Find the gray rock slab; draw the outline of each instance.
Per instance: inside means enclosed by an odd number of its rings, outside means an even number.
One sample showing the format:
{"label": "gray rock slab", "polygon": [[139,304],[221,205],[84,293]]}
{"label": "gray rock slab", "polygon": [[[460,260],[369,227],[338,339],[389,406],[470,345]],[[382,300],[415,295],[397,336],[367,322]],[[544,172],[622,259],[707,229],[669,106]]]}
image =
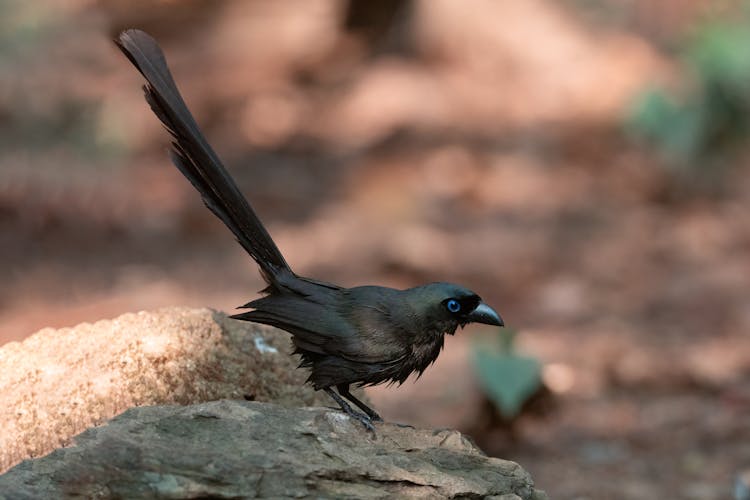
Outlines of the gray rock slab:
{"label": "gray rock slab", "polygon": [[490,498],[543,500],[547,495],[535,489],[530,475],[516,463],[486,456],[467,438],[457,431],[416,429],[390,424],[378,424],[375,436],[341,412],[325,408],[290,408],[268,403],[223,400],[186,406],[154,406],[129,409],[103,426],[89,429],[75,438],[73,446],[59,449],[42,458],[27,460],[0,476],[0,497],[11,499],[76,497],[99,498],[383,498]]}

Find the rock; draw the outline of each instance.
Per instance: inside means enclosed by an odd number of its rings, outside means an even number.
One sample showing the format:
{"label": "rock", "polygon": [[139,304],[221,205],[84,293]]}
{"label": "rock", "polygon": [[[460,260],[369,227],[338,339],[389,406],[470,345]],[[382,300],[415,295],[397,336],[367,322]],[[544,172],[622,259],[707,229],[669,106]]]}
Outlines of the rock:
{"label": "rock", "polygon": [[77,497],[96,498],[282,498],[297,497],[334,498],[383,498],[400,497],[445,498],[462,497],[543,500],[547,495],[535,489],[528,473],[515,463],[485,456],[470,440],[456,431],[419,430],[391,424],[377,424],[377,435],[365,431],[361,424],[338,411],[322,408],[289,408],[269,403],[224,400],[188,406],[155,406],[130,409],[101,427],[89,429],[74,439],[75,445],[57,450],[45,457],[23,462],[0,477],[0,495],[12,499]]}
{"label": "rock", "polygon": [[[461,496],[534,499],[547,498],[534,489],[530,476],[517,464],[486,456],[459,432],[420,430],[380,423],[374,436],[341,412],[320,408],[289,408],[298,405],[331,404],[327,397],[305,385],[306,371],[297,369],[288,334],[273,328],[230,320],[224,314],[204,309],[166,309],[151,313],[128,314],[113,320],[58,330],[44,329],[21,343],[11,343],[0,348],[0,400],[0,468],[5,469],[22,460],[54,451],[45,457],[27,460],[0,476],[0,498],[120,497],[127,498],[243,497],[290,497],[294,496],[380,498],[395,496],[446,497]],[[250,393],[257,401],[237,401]],[[96,427],[124,410],[128,410],[101,427]]]}
{"label": "rock", "polygon": [[0,430],[0,472],[24,459],[45,454],[65,444],[73,436],[134,406],[161,404],[189,404],[225,398],[241,398],[248,394],[260,401],[273,401],[287,405],[331,404],[327,396],[305,385],[306,371],[296,369],[298,360],[290,355],[291,345],[288,333],[272,328],[228,319],[225,314],[205,309],[172,308],[158,311],[124,315],[112,320],[57,330],[45,329],[21,342],[8,343],[0,349]]}

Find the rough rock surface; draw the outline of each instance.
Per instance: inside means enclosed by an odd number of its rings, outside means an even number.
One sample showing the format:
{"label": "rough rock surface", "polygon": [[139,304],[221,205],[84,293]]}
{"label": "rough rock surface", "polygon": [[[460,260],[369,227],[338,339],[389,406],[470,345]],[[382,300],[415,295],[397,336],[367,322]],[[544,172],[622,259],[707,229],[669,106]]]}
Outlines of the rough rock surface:
{"label": "rough rock surface", "polygon": [[57,450],[45,457],[23,462],[0,477],[0,492],[9,499],[77,497],[96,498],[281,498],[308,496],[319,498],[391,498],[395,497],[454,498],[546,499],[546,494],[535,489],[528,473],[515,463],[486,456],[458,431],[419,430],[391,424],[379,424],[375,435],[365,431],[361,424],[338,411],[322,408],[288,408],[268,403],[224,400],[188,406],[156,406],[131,409],[101,427],[90,429],[75,438],[75,446]]}
{"label": "rough rock surface", "polygon": [[45,454],[63,445],[73,436],[134,406],[161,404],[189,404],[226,398],[240,399],[249,394],[259,401],[273,401],[287,405],[331,404],[327,396],[304,385],[307,373],[296,369],[298,360],[290,355],[291,345],[288,333],[272,328],[228,319],[225,314],[205,309],[172,308],[146,313],[126,314],[115,319],[58,330],[44,329],[23,341],[6,344],[0,350],[0,472],[24,459]]}

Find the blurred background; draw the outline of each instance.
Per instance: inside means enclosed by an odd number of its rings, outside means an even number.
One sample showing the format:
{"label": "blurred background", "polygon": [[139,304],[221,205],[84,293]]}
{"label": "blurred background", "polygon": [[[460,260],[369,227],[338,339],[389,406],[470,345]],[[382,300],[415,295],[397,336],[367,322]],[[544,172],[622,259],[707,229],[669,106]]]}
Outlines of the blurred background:
{"label": "blurred background", "polygon": [[374,2],[334,0],[232,1],[192,0],[0,0],[0,339],[0,343],[20,340],[41,328],[66,326],[169,305],[209,306],[230,312],[263,288],[256,267],[167,159],[168,137],[141,98],[141,78],[110,41],[122,28],[141,27],[160,40],[191,110],[297,272],[348,286],[373,283],[401,287],[442,280],[469,285],[502,314],[511,329],[471,327],[447,339],[446,350],[419,382],[367,390],[385,419],[421,426],[456,427],[470,434],[487,453],[520,462],[554,499],[750,498],[742,479],[750,468],[750,140],[750,10],[744,1],[648,0],[393,0]]}

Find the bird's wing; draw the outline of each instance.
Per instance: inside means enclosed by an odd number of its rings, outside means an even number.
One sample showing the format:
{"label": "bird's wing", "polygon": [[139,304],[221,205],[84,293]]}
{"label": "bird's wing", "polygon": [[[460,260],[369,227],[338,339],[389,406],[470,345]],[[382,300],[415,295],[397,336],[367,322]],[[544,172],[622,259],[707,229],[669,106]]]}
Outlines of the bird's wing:
{"label": "bird's wing", "polygon": [[290,332],[297,347],[314,353],[330,355],[361,363],[394,363],[403,359],[408,352],[404,337],[395,331],[386,308],[375,303],[351,303],[351,299],[345,295],[346,289],[329,293],[320,293],[313,296],[285,295],[274,294],[253,301],[246,305],[254,310],[233,316],[233,318],[268,324]]}

